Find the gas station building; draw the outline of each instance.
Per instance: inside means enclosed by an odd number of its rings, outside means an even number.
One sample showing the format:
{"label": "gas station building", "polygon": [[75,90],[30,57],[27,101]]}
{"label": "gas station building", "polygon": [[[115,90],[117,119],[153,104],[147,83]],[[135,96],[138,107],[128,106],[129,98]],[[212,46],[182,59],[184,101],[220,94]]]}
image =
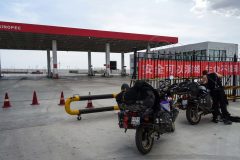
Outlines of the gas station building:
{"label": "gas station building", "polygon": [[[91,52],[105,52],[105,76],[109,77],[110,73],[110,52],[115,53],[121,53],[121,70],[124,71],[124,54],[126,53],[133,52],[133,50],[142,50],[153,47],[158,47],[166,45],[178,43],[178,38],[174,37],[129,33],[104,31],[85,29],[74,28],[54,26],[41,25],[31,24],[27,24],[11,22],[6,22],[0,21],[0,49],[19,50],[45,50],[47,54],[47,63],[48,77],[58,78],[57,51],[79,51],[88,52],[88,74],[91,75],[91,69],[92,65],[91,58]],[[53,66],[50,65],[50,52],[52,52]],[[51,72],[53,73],[51,76]]]}

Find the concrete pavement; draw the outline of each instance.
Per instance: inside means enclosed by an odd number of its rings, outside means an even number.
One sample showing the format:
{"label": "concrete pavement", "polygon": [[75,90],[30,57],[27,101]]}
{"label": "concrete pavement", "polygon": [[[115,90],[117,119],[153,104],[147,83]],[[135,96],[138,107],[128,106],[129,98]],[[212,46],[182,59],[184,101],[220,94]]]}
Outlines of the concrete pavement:
{"label": "concrete pavement", "polygon": [[[90,90],[92,94],[100,94],[117,93],[120,89],[120,85],[124,82],[129,82],[129,78],[88,78],[84,77],[72,78],[74,77],[56,80],[43,79],[4,80],[0,80],[0,101],[3,101],[5,92],[8,92],[12,106],[11,108],[0,110],[0,160],[77,160],[98,160],[131,159],[135,160],[144,159],[179,160],[192,159],[203,160],[208,159],[213,160],[240,159],[240,123],[234,123],[231,125],[225,125],[221,123],[216,124],[211,122],[211,115],[204,116],[199,124],[194,126],[188,124],[185,115],[185,111],[180,111],[180,115],[176,121],[176,132],[169,134],[165,134],[161,136],[160,140],[156,141],[152,150],[149,154],[144,156],[139,153],[135,145],[135,130],[129,130],[125,134],[123,129],[118,128],[117,112],[115,111],[82,115],[82,120],[78,121],[75,116],[71,116],[66,113],[63,106],[58,106],[61,91],[64,91],[65,98],[74,94],[87,95]],[[93,103],[95,107],[107,106],[116,104],[114,99],[108,100],[94,100]],[[229,111],[235,115],[240,115],[240,102],[230,103]],[[33,90],[36,90],[40,106],[30,106]],[[73,103],[73,108],[85,108],[87,101]]]}

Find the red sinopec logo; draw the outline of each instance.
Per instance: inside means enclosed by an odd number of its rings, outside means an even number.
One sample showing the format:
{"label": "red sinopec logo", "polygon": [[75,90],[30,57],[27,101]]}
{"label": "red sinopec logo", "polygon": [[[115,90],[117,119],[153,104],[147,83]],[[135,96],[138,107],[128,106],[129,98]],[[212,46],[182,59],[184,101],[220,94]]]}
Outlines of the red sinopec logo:
{"label": "red sinopec logo", "polygon": [[0,30],[9,30],[20,31],[21,30],[21,26],[13,25],[8,25],[0,24]]}

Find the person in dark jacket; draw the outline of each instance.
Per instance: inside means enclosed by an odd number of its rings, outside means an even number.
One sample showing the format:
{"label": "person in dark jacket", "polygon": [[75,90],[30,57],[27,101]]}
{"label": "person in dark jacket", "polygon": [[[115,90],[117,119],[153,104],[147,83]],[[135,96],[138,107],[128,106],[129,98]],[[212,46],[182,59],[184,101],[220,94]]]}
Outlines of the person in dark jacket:
{"label": "person in dark jacket", "polygon": [[[220,116],[221,114],[224,124],[232,124],[232,122],[230,119],[230,114],[227,110],[228,101],[222,85],[221,78],[223,77],[219,74],[214,72],[209,74],[207,70],[204,70],[202,74],[203,74],[202,83],[206,85],[206,87],[210,90],[210,94],[212,98],[213,102],[213,107],[212,105],[213,110],[212,115],[213,113],[213,117],[212,121],[216,123],[218,123],[218,116]],[[220,114],[220,110],[221,108],[221,112]]]}

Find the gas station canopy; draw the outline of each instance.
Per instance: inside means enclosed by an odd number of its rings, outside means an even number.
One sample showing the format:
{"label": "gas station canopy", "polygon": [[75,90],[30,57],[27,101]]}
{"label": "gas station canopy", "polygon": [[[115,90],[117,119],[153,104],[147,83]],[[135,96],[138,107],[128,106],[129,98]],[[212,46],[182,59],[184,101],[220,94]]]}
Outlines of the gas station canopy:
{"label": "gas station canopy", "polygon": [[139,50],[147,49],[148,43],[152,47],[159,47],[165,45],[178,43],[178,38],[176,37],[159,36],[153,35],[149,35],[129,33],[115,32],[95,30],[85,29],[72,28],[52,26],[29,24],[18,23],[8,22],[4,22],[0,21],[0,49],[8,49],[31,50],[52,50],[52,40],[57,40],[57,51],[83,51],[102,52],[106,52],[106,43],[110,43],[110,52],[123,53],[132,52],[135,47]]}

